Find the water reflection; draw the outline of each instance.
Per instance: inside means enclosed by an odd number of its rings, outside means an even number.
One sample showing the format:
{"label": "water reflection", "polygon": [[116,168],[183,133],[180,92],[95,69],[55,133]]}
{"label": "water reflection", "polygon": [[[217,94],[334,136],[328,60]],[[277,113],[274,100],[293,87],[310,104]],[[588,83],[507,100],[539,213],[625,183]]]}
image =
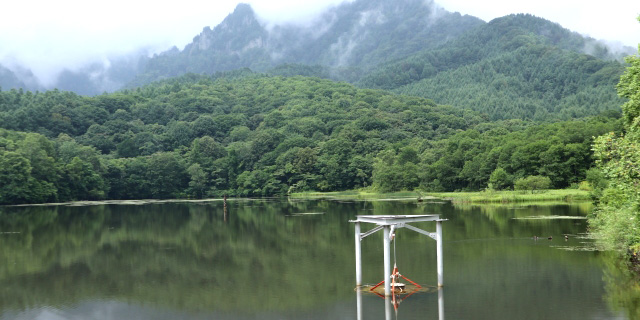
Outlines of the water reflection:
{"label": "water reflection", "polygon": [[[603,257],[600,253],[559,250],[553,246],[579,246],[583,240],[573,236],[565,243],[562,234],[576,235],[586,231],[584,220],[520,220],[512,218],[551,215],[585,215],[589,209],[573,206],[519,207],[457,207],[450,204],[420,204],[413,202],[256,201],[230,200],[225,214],[223,202],[134,205],[106,205],[83,207],[0,207],[0,319],[83,319],[87,318],[114,319],[257,319],[332,319],[336,318],[379,319],[387,315],[383,300],[374,295],[354,295],[354,232],[349,220],[360,214],[439,214],[448,220],[444,225],[444,259],[447,296],[447,316],[451,319],[521,319],[524,313],[538,319],[564,319],[607,318],[615,315],[604,302]],[[397,234],[397,264],[418,283],[436,286],[435,242],[413,231]],[[398,312],[401,319],[444,319],[444,291],[416,294],[403,301]],[[379,280],[382,261],[381,235],[372,235],[375,239],[363,242],[363,278],[364,282]],[[533,241],[532,235],[553,236],[553,240]],[[420,228],[433,232],[435,227],[428,223]]]}
{"label": "water reflection", "polygon": [[443,320],[445,319],[444,306],[444,288],[439,288],[438,291],[438,310],[439,320]]}
{"label": "water reflection", "polygon": [[[400,319],[403,317],[399,316],[400,304],[402,301],[415,293],[415,291],[403,297],[399,297],[389,296],[383,297],[384,301],[385,309],[384,307],[385,320]],[[365,291],[369,290],[365,288],[356,288],[356,301],[357,319],[360,320],[364,319],[363,312],[363,300],[362,298],[363,294],[371,294]],[[441,287],[437,289],[438,301],[437,299],[438,320],[445,320],[444,301],[444,288]]]}
{"label": "water reflection", "polygon": [[624,261],[620,254],[614,253],[610,253],[606,261],[605,271],[606,293],[606,299],[611,308],[625,314],[630,319],[640,319],[640,269],[637,265],[633,265],[628,261]]}
{"label": "water reflection", "polygon": [[[109,299],[113,297],[189,310],[240,310],[256,312],[313,306],[320,302],[348,296],[348,291],[336,290],[352,278],[341,270],[351,262],[351,244],[333,241],[349,233],[347,225],[341,226],[342,217],[333,215],[293,218],[288,216],[295,213],[317,211],[317,205],[312,203],[297,203],[293,206],[286,203],[266,201],[229,204],[227,224],[224,220],[224,209],[220,203],[203,205],[171,204],[140,206],[124,206],[3,208],[0,217],[0,229],[18,233],[2,236],[0,256],[4,263],[0,264],[0,310],[29,308],[34,305],[57,305],[72,304],[85,299]],[[328,257],[331,264],[317,265],[318,257]],[[294,299],[282,299],[291,295]]]}

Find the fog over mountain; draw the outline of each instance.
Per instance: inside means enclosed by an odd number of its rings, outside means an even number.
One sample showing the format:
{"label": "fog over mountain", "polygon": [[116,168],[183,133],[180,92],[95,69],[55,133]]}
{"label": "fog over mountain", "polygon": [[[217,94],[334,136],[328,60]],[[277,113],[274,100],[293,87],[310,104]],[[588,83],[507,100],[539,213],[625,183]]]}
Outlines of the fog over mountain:
{"label": "fog over mountain", "polygon": [[[104,44],[86,50],[92,55],[79,56],[69,53],[63,60],[64,51],[51,52],[51,59],[34,60],[32,55],[23,55],[25,59],[20,59],[7,48],[0,50],[0,85],[3,89],[20,88],[31,90],[45,90],[55,88],[72,91],[86,95],[93,95],[108,92],[190,72],[207,74],[247,67],[257,71],[267,71],[278,67],[280,73],[286,73],[289,64],[313,66],[322,66],[327,78],[331,78],[355,82],[380,64],[407,57],[423,50],[433,49],[485,23],[482,19],[447,11],[431,0],[368,0],[346,1],[334,0],[312,1],[305,6],[290,4],[291,9],[278,11],[277,7],[256,0],[249,4],[240,4],[223,20],[224,10],[230,10],[234,7],[229,1],[216,12],[207,12],[205,4],[201,6],[200,15],[211,15],[211,21],[223,21],[211,26],[202,25],[191,42],[179,41],[175,34],[166,31],[167,42],[152,37],[138,46],[127,44],[120,48],[108,48],[113,39],[105,39]],[[583,49],[585,53],[597,55],[602,46],[594,41],[587,41]],[[633,48],[618,45],[616,49],[627,54],[634,52]],[[99,34],[97,27],[90,24],[89,29]],[[140,24],[140,29],[148,29],[153,26]],[[172,24],[155,21],[155,26]],[[173,48],[169,50],[168,41],[173,41]],[[72,43],[61,41],[61,47]],[[614,49],[610,49],[611,57],[615,56]],[[137,30],[130,30],[130,34],[137,34]],[[123,43],[131,39],[122,39]]]}
{"label": "fog over mountain", "polygon": [[[45,2],[37,0],[7,2],[3,7],[4,16],[0,23],[0,52],[0,86],[5,89],[20,87],[32,90],[41,90],[59,87],[59,77],[63,76],[67,85],[70,78],[89,78],[92,94],[113,90],[114,84],[123,85],[122,78],[132,71],[121,74],[124,68],[136,67],[141,60],[175,46],[183,49],[204,26],[217,26],[235,7],[239,0],[220,0],[204,2],[200,0],[183,0],[179,4],[142,1],[113,0],[106,3],[98,2],[80,2],[73,0],[62,0],[54,2]],[[303,2],[287,0],[248,0],[270,24],[284,21],[297,22],[308,19],[329,7],[350,0],[310,0]]]}
{"label": "fog over mountain", "polygon": [[361,0],[336,6],[304,24],[269,25],[260,19],[249,5],[241,4],[220,24],[213,28],[206,28],[182,50],[174,48],[151,58],[136,79],[135,84],[139,85],[164,78],[177,76],[188,72],[210,74],[217,72],[245,68],[263,72],[282,64],[295,64],[330,67],[332,72],[342,73],[332,78],[350,81],[357,80],[361,75],[381,63],[406,57],[420,51],[437,47],[484,23],[478,18],[447,12],[436,5],[433,1],[413,0],[391,1],[387,0],[365,1]]}

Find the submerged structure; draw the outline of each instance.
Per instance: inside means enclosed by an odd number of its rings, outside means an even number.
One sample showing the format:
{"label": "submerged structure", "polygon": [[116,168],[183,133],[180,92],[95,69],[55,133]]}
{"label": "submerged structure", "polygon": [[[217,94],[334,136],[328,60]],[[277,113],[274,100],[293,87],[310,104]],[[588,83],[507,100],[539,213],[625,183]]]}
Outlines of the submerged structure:
{"label": "submerged structure", "polygon": [[[395,237],[395,233],[397,229],[404,228],[426,235],[437,241],[437,261],[438,287],[443,287],[443,265],[442,242],[442,222],[447,219],[440,219],[439,215],[358,215],[355,220],[350,220],[355,226],[356,284],[359,288],[362,284],[362,271],[361,242],[364,238],[378,231],[383,230],[384,274],[384,292],[385,296],[392,296],[392,278],[396,274],[392,275],[390,254],[391,250],[391,242]],[[436,222],[436,233],[429,232],[411,225],[409,223],[426,222],[431,221]],[[369,223],[377,225],[374,228],[361,234],[361,223]]]}

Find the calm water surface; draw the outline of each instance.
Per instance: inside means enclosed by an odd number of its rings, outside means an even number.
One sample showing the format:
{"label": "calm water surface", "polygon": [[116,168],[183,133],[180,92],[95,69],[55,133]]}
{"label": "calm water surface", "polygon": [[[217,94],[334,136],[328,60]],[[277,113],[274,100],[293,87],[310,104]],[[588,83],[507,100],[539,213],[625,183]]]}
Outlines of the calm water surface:
{"label": "calm water surface", "polygon": [[[222,202],[38,207],[0,207],[0,319],[386,319],[629,319],[630,311],[619,305],[609,292],[616,289],[616,284],[607,282],[615,267],[610,253],[591,251],[591,240],[585,238],[586,220],[582,219],[591,209],[590,204],[529,206],[455,206],[449,203],[418,203],[414,201],[341,201],[230,200],[225,216]],[[354,226],[347,221],[360,214],[440,214],[444,219],[444,289],[418,293],[404,299],[391,314],[383,298],[365,292],[360,295],[362,312],[358,315],[354,260]],[[435,240],[407,229],[397,231],[394,256],[402,274],[421,284],[432,287],[437,284]],[[383,279],[382,236],[380,232],[363,240],[363,281],[372,285]],[[579,219],[521,219],[521,217],[573,216]],[[427,222],[416,226],[433,232],[436,226]],[[363,224],[363,231],[372,228]]]}

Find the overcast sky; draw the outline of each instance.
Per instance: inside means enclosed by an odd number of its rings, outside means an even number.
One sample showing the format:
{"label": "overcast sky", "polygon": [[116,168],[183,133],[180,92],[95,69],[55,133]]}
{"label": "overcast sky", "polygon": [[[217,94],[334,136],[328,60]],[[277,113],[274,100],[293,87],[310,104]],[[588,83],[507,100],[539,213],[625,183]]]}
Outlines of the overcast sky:
{"label": "overcast sky", "polygon": [[[0,63],[4,65],[19,64],[29,66],[40,78],[55,73],[62,67],[74,67],[99,57],[130,52],[143,46],[162,51],[175,44],[181,49],[207,26],[215,27],[237,6],[238,0],[194,0],[168,1],[130,0],[91,1],[83,0],[8,0],[2,4],[2,17],[0,21]],[[592,37],[620,43],[636,48],[640,40],[640,23],[635,19],[640,13],[640,0],[587,1],[583,0],[532,0],[528,1],[508,0],[435,0],[438,4],[448,10],[476,16],[486,21],[512,13],[530,13],[558,23],[567,28]],[[346,0],[247,0],[262,19],[278,23],[305,20],[329,6],[338,4]]]}

